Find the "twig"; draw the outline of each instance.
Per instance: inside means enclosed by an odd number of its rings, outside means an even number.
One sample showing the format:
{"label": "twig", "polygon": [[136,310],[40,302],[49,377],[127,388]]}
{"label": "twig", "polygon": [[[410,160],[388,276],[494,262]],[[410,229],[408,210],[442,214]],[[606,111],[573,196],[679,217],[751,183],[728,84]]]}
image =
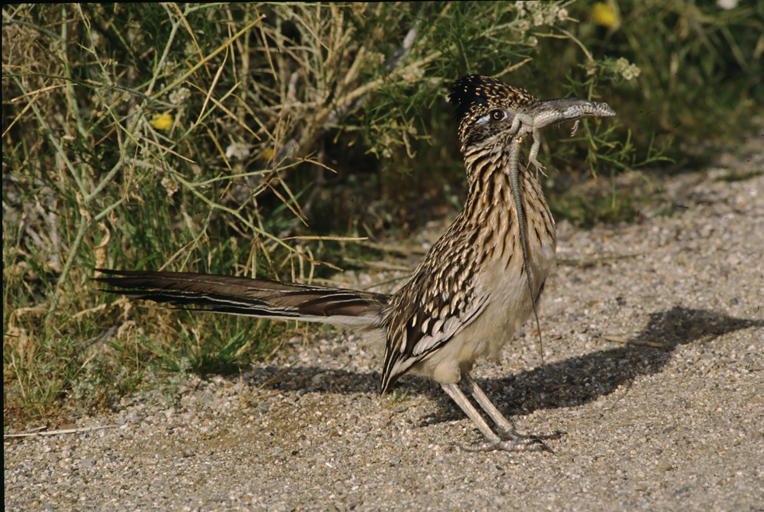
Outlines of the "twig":
{"label": "twig", "polygon": [[4,439],[13,438],[37,436],[48,436],[74,433],[90,431],[111,428],[116,428],[120,425],[103,425],[105,426],[88,427],[73,429],[68,429],[51,431],[41,432],[28,432],[17,434],[4,434]]}

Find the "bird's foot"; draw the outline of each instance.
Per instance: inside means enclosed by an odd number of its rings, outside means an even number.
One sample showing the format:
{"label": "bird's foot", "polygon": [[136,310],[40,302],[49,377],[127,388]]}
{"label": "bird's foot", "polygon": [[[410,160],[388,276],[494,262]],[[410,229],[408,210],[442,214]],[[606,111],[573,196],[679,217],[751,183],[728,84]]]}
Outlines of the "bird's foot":
{"label": "bird's foot", "polygon": [[542,440],[558,439],[567,433],[559,430],[549,434],[531,435],[520,434],[513,430],[499,433],[500,439],[472,446],[463,446],[457,443],[450,443],[464,451],[471,452],[496,451],[508,451],[512,452],[523,451],[555,453],[554,451],[545,444]]}
{"label": "bird's foot", "polygon": [[567,434],[567,432],[560,430],[558,430],[552,433],[536,434],[521,434],[512,428],[511,430],[498,430],[498,436],[504,441],[520,442],[524,440],[531,440],[535,439],[542,440],[549,440],[558,439]]}
{"label": "bird's foot", "polygon": [[521,451],[542,452],[553,453],[555,452],[539,439],[529,439],[521,441],[510,441],[498,440],[470,446],[463,446],[457,443],[450,443],[463,451],[470,452],[501,451],[517,452]]}

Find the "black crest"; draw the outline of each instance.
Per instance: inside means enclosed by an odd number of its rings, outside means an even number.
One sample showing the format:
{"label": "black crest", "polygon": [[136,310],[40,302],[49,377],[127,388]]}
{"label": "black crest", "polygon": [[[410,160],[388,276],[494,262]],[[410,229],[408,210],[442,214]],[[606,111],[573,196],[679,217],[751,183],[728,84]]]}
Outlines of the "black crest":
{"label": "black crest", "polygon": [[457,120],[462,120],[472,108],[476,104],[487,106],[489,98],[498,94],[500,88],[506,88],[506,86],[497,80],[479,75],[469,75],[455,81],[450,88],[449,102],[456,106],[455,116]]}

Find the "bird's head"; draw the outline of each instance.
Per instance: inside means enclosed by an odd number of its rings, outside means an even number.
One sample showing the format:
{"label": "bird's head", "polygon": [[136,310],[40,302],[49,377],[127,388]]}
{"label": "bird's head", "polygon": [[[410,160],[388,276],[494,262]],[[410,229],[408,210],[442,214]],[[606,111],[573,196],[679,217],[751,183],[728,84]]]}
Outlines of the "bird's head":
{"label": "bird's head", "polygon": [[453,82],[448,100],[456,106],[456,117],[460,120],[459,135],[463,152],[465,148],[487,144],[503,146],[514,134],[506,131],[511,127],[516,114],[531,112],[538,106],[539,100],[523,89],[512,87],[492,78],[476,75],[470,75]]}

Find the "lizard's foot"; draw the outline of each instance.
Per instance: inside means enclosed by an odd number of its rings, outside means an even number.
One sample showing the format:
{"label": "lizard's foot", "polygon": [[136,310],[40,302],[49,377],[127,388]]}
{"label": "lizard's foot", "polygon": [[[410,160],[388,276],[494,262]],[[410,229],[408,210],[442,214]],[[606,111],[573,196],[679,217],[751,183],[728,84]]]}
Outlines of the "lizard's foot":
{"label": "lizard's foot", "polygon": [[529,164],[533,165],[535,168],[538,175],[539,171],[543,176],[548,178],[548,175],[544,172],[545,168],[535,157],[536,156],[531,156],[529,159]]}

